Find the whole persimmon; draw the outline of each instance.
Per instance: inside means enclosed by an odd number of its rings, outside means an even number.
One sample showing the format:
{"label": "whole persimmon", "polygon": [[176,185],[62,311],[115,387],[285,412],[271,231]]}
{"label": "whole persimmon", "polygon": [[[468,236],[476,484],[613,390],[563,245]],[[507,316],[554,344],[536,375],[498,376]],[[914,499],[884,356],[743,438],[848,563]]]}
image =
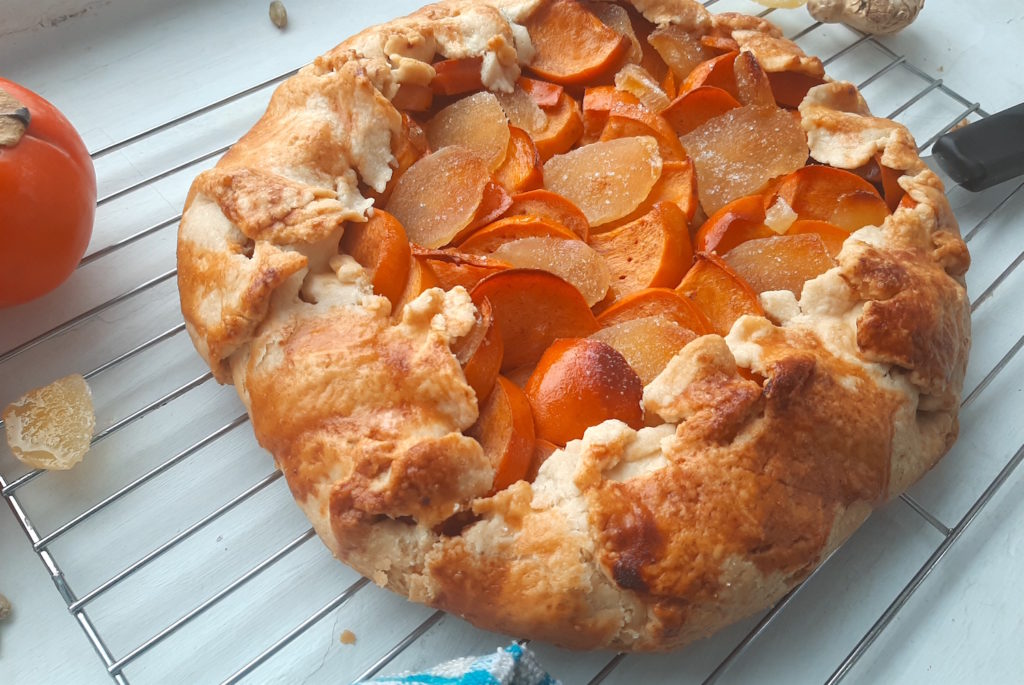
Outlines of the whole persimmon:
{"label": "whole persimmon", "polygon": [[10,81],[0,78],[0,246],[0,308],[27,302],[54,289],[70,276],[84,253],[91,235],[96,199],[95,173],[88,151],[72,124],[50,103],[38,95]]}

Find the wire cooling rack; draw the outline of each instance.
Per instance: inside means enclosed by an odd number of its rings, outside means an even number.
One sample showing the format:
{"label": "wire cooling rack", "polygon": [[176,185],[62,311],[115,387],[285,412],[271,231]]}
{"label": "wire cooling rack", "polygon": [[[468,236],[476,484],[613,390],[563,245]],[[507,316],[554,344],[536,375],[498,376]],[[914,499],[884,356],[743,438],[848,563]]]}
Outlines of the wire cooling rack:
{"label": "wire cooling rack", "polygon": [[[330,559],[293,503],[279,473],[251,437],[246,416],[232,390],[218,387],[192,351],[175,303],[174,268],[139,275],[125,289],[0,354],[0,380],[17,381],[20,369],[44,367],[69,349],[93,386],[102,419],[89,456],[72,474],[26,471],[6,454],[0,461],[1,492],[65,604],[115,682],[285,680],[296,673],[325,681],[350,681],[490,648],[507,639],[476,630],[445,614],[403,602]],[[983,484],[959,488],[956,469],[942,482],[927,481],[873,517],[854,539],[770,610],[671,657],[597,653],[578,655],[535,643],[544,663],[567,682],[715,682],[759,653],[758,645],[787,637],[787,624],[806,615],[823,577],[843,573],[836,558],[863,537],[886,540],[911,550],[875,572],[885,578],[859,622],[835,637],[812,678],[832,683],[843,681],[1024,459],[1019,431],[990,456]],[[775,13],[774,20],[809,53],[821,55],[831,76],[857,83],[875,112],[905,122],[926,151],[939,136],[963,120],[988,116],[979,103],[954,91],[872,37],[815,22],[802,13]],[[950,194],[981,275],[970,275],[976,344],[961,411],[963,436],[951,456],[977,445],[974,434],[988,429],[972,408],[1003,392],[999,382],[1019,366],[1023,330],[998,323],[1024,291],[1015,275],[1024,253],[987,244],[983,228],[1021,202],[1023,185],[1010,182],[975,197],[955,188]],[[164,136],[192,135],[190,126],[224,114],[237,102],[265,103],[273,86],[296,72],[291,70],[92,152],[107,192],[97,201],[100,209],[159,185],[167,177],[212,165],[227,144],[187,159],[171,158],[139,180],[123,183],[103,178],[103,161]],[[84,257],[79,270],[119,254],[129,264],[134,247],[154,244],[171,252],[180,213],[122,231]],[[1009,398],[1003,417],[1021,416],[1022,400]],[[342,628],[354,632],[356,645],[338,644]],[[977,263],[980,249],[999,254]],[[247,124],[232,129],[232,141]]]}

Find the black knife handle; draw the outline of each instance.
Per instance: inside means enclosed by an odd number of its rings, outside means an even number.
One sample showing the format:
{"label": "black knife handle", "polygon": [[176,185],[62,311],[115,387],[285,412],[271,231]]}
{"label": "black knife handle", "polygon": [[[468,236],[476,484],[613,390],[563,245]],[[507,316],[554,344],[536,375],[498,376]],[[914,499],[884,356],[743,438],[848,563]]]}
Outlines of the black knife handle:
{"label": "black knife handle", "polygon": [[936,142],[932,150],[934,157],[954,181],[971,191],[982,190],[1024,173],[1024,103],[1022,103],[941,136]]}

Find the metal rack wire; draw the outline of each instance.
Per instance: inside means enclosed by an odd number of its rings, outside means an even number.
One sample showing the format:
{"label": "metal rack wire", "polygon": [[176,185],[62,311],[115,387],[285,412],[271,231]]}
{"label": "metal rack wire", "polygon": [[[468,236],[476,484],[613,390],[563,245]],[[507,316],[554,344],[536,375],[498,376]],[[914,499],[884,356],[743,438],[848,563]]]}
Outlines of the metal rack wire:
{"label": "metal rack wire", "polygon": [[[301,548],[316,536],[311,528],[288,540],[201,601],[181,612],[175,619],[139,639],[134,647],[116,652],[109,647],[102,628],[89,614],[94,603],[149,565],[279,480],[282,473],[273,470],[119,570],[85,590],[64,572],[55,545],[122,498],[175,469],[184,468],[195,455],[217,445],[249,421],[242,413],[48,531],[40,531],[22,498],[22,492],[48,477],[47,472],[31,471],[13,477],[0,473],[0,491],[45,567],[74,620],[78,623],[115,683],[129,683],[127,669],[174,634],[187,630],[196,620]],[[953,106],[956,114],[938,130],[911,130],[926,141],[918,148],[925,151],[942,134],[967,117],[989,115],[980,106],[924,72],[874,38],[846,30],[848,41],[824,60],[827,68],[838,67],[864,49],[882,58],[882,65],[860,78],[859,88],[870,89],[898,74],[917,80],[918,88],[886,116],[898,118],[927,97],[940,96]],[[1024,458],[1022,445],[958,522],[951,527],[907,494],[902,499],[942,536],[943,540],[837,667],[827,682],[838,683],[849,673]],[[238,666],[222,682],[235,683],[253,674],[311,627],[353,599],[369,585],[365,578],[339,584],[332,598]],[[0,354],[0,365],[15,361],[20,355],[173,278],[176,272],[170,269]],[[93,152],[95,160],[210,113],[238,99],[269,92],[270,87],[296,72],[292,70]],[[207,385],[213,376],[206,372],[128,413],[94,435],[93,444],[103,441],[164,406]],[[801,584],[762,617],[709,674],[705,682],[715,681],[752,645],[802,591]],[[438,624],[444,614],[433,611],[378,656],[355,679],[367,678],[379,673]],[[185,325],[175,319],[162,332],[86,372],[86,378],[93,379],[182,334]],[[111,192],[98,201],[101,205],[154,183],[178,171],[217,157],[226,150],[226,145]],[[83,266],[158,232],[175,230],[180,214],[141,229],[83,258]],[[996,363],[963,400],[964,409],[977,399],[1024,346],[1023,336]],[[963,227],[968,243],[1024,186],[1022,182],[999,199],[976,225]],[[972,302],[972,312],[1000,287],[1024,259],[1023,252]],[[609,658],[590,678],[591,683],[601,683],[628,657],[621,654]],[[822,25],[816,21],[791,35],[800,44],[809,39]]]}

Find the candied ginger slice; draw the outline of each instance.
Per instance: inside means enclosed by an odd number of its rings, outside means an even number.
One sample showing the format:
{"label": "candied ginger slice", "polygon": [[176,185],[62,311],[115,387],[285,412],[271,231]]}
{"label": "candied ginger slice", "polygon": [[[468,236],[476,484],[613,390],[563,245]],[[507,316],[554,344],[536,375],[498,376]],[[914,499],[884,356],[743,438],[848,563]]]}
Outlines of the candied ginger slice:
{"label": "candied ginger slice", "polygon": [[95,417],[90,389],[82,375],[74,374],[57,380],[46,386],[31,391],[8,406],[3,413],[7,440],[13,454],[29,467],[52,470],[67,470],[79,463],[89,449],[95,423]]}
{"label": "candied ginger slice", "polygon": [[807,162],[808,148],[805,134],[799,123],[787,112],[781,108],[749,105],[731,110],[708,121],[682,137],[681,142],[694,163],[697,176],[700,201],[706,213],[710,215],[732,200],[756,193],[770,180],[801,168]]}
{"label": "candied ginger slice", "polygon": [[572,285],[582,294],[589,307],[604,299],[611,281],[610,271],[603,257],[583,241],[548,237],[525,237],[501,244],[494,252],[494,256],[516,267],[538,269],[553,273]]}
{"label": "candied ginger slice", "polygon": [[427,124],[426,131],[431,148],[436,150],[451,145],[460,145],[477,155],[492,172],[500,165],[506,155],[510,134],[506,115],[495,94],[484,91],[462,98],[438,112]]}
{"label": "candied ginger slice", "polygon": [[662,160],[656,139],[649,136],[636,136],[592,143],[563,154],[554,156],[545,163],[543,173],[547,189],[568,199],[580,208],[593,228],[628,215],[647,197],[662,171]]}
{"label": "candied ginger slice", "polygon": [[492,181],[485,164],[474,154],[462,146],[449,146],[418,159],[399,179],[385,209],[401,222],[411,242],[427,248],[443,247],[471,230],[478,209],[483,201],[487,184]]}
{"label": "candied ginger slice", "polygon": [[517,84],[512,93],[497,93],[495,96],[508,119],[509,124],[522,129],[533,136],[543,131],[547,123],[547,116],[537,104],[533,97]]}

